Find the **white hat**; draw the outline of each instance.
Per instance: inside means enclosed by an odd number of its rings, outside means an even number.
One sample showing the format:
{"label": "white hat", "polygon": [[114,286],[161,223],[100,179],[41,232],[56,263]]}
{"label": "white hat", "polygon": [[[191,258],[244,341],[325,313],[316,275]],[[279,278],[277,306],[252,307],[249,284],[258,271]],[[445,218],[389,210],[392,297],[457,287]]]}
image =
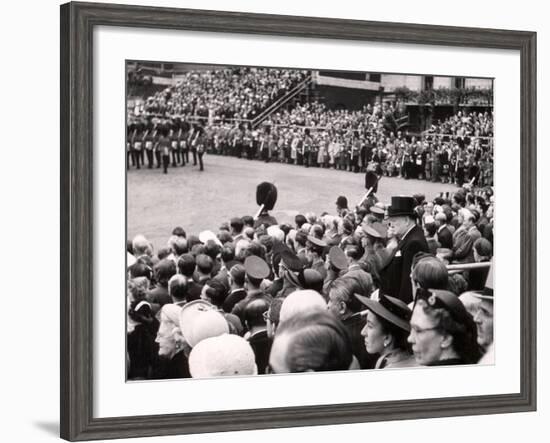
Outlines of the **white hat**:
{"label": "white hat", "polygon": [[298,290],[288,295],[282,303],[280,311],[280,323],[299,313],[307,312],[324,311],[327,309],[327,305],[323,297],[316,291],[308,289],[309,290]]}
{"label": "white hat", "polygon": [[204,339],[194,347],[189,356],[189,367],[192,378],[199,378],[225,376],[248,375],[257,375],[257,369],[254,353],[248,341],[239,336],[231,334],[224,334],[218,336]]}
{"label": "white hat", "polygon": [[199,233],[199,240],[204,244],[205,244],[210,240],[214,241],[214,242],[220,246],[223,244],[220,241],[212,231],[206,230]]}
{"label": "white hat", "polygon": [[193,347],[203,339],[223,334],[229,332],[229,326],[223,315],[219,313],[213,305],[203,300],[195,300],[186,304],[182,309],[179,316],[179,323],[181,332],[189,346]]}

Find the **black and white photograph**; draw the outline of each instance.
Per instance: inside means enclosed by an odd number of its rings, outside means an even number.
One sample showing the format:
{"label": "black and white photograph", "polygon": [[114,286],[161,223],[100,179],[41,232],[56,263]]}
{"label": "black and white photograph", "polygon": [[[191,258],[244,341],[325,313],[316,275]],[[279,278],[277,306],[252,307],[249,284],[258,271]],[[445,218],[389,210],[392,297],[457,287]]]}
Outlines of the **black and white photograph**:
{"label": "black and white photograph", "polygon": [[493,79],[436,75],[217,65],[128,60],[126,64],[127,358],[127,381],[260,375],[328,371],[376,370],[433,366],[493,364],[493,239],[494,215],[493,162],[494,145]]}

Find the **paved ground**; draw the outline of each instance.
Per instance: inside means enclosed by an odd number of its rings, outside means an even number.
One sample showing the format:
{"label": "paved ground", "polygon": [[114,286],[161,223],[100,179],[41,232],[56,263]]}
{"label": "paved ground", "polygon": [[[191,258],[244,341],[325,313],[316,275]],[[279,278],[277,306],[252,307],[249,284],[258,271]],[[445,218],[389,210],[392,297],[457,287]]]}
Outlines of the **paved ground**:
{"label": "paved ground", "polygon": [[[276,184],[278,191],[278,201],[272,213],[279,222],[293,222],[294,215],[311,211],[319,214],[324,211],[335,213],[335,200],[340,195],[346,195],[351,208],[358,202],[364,193],[364,174],[273,163],[269,163],[205,154],[205,171],[200,172],[197,167],[190,166],[169,168],[168,174],[163,174],[161,169],[131,169],[127,175],[127,236],[130,240],[134,235],[141,233],[151,240],[156,250],[165,244],[174,226],[182,226],[187,232],[197,234],[206,228],[216,232],[221,223],[228,220],[233,216],[254,215],[258,208],[255,201],[256,185],[262,181],[270,181]],[[441,192],[452,192],[456,189],[453,185],[383,177],[380,183],[377,196],[384,202],[389,202],[391,195],[410,195],[420,192],[431,200]]]}

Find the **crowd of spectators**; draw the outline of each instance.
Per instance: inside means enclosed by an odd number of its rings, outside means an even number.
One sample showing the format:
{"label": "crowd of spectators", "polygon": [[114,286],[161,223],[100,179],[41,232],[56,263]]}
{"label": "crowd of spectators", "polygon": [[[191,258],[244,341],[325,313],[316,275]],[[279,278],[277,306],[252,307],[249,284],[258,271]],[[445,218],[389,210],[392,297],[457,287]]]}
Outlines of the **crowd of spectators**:
{"label": "crowd of spectators", "polygon": [[283,96],[301,81],[305,79],[308,71],[300,70],[238,67],[222,69],[190,71],[181,76],[176,86],[171,86],[147,98],[132,111],[133,116],[142,116],[153,115],[161,117],[189,116],[215,119],[253,119],[264,109],[279,98]]}
{"label": "crowd of spectators", "polygon": [[[393,198],[390,206],[371,198],[363,206],[349,209],[345,196],[338,196],[335,209],[318,214],[310,213],[296,215],[293,225],[280,224],[272,217],[235,216],[229,220],[220,220],[220,226],[194,235],[179,227],[175,227],[165,246],[156,251],[144,235],[137,235],[127,243],[127,295],[128,320],[127,373],[130,380],[196,377],[209,377],[279,373],[485,363],[492,362],[493,329],[492,324],[493,294],[490,267],[482,265],[492,260],[494,201],[491,188],[473,188],[466,184],[451,197],[442,195],[429,202],[421,195]],[[448,270],[447,264],[467,264],[465,271]]]}
{"label": "crowd of spectators", "polygon": [[[149,141],[150,150],[155,151],[159,130],[169,131],[173,166],[182,161],[182,151],[190,148],[195,126],[204,130],[206,152],[217,154],[296,164],[307,167],[321,167],[360,172],[370,169],[381,175],[455,183],[459,186],[468,181],[482,187],[493,185],[493,112],[459,112],[441,121],[434,122],[427,131],[414,134],[406,130],[406,111],[404,106],[388,102],[368,104],[360,110],[332,109],[317,101],[296,104],[289,109],[281,108],[272,113],[257,127],[252,127],[252,120],[271,104],[287,93],[308,75],[308,71],[264,68],[228,68],[215,70],[189,71],[176,86],[168,88],[149,97],[130,114],[127,148],[128,164],[138,167],[145,162],[145,141]],[[153,167],[153,153],[148,167]],[[157,162],[160,168],[160,155]]]}

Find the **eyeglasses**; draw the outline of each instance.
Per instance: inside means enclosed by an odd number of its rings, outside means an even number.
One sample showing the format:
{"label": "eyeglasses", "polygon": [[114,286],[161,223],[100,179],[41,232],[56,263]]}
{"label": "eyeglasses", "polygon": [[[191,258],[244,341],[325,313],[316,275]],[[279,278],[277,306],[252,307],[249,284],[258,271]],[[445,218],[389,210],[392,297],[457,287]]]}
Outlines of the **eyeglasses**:
{"label": "eyeglasses", "polygon": [[419,335],[423,333],[428,331],[435,330],[439,329],[439,327],[421,328],[415,327],[411,327],[411,333],[415,332],[414,333],[415,335]]}

